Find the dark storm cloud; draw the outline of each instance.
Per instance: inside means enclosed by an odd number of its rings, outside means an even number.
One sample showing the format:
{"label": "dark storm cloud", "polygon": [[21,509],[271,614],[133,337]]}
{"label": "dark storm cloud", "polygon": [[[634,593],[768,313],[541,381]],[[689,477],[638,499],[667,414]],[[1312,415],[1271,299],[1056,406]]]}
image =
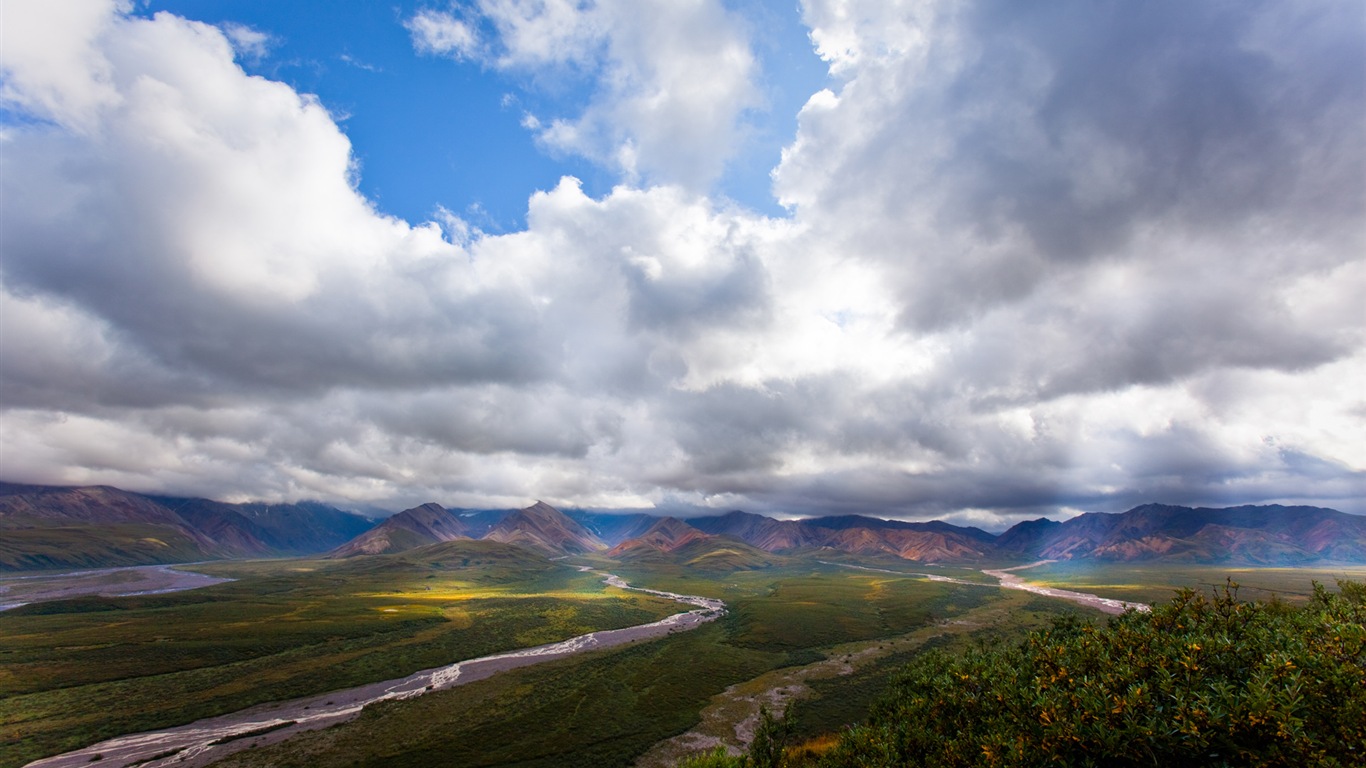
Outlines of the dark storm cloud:
{"label": "dark storm cloud", "polygon": [[[1290,29],[1267,29],[1282,3],[1064,3],[1035,8],[996,2],[980,4],[970,19],[977,55],[944,89],[944,107],[966,130],[948,163],[965,182],[959,196],[946,205],[965,222],[1023,223],[1034,247],[1052,259],[1092,258],[1112,252],[1134,225],[1153,218],[1170,218],[1181,225],[1219,228],[1292,200],[1297,183],[1306,171],[1304,139],[1311,135],[1336,141],[1339,161],[1361,168],[1362,152],[1345,131],[1325,138],[1319,121],[1345,118],[1363,104],[1361,51],[1345,45],[1361,21],[1344,6],[1317,19],[1289,19]],[[1091,190],[1095,177],[1106,172],[1106,150],[1124,154],[1122,189]],[[972,114],[990,103],[1016,106],[1025,122],[973,120]],[[1259,50],[1260,43],[1292,43],[1297,48],[1331,53],[1278,60],[1277,50]],[[1021,146],[1020,130],[1036,133],[1037,145]],[[1361,203],[1359,184],[1344,184],[1338,190],[1355,196]]]}
{"label": "dark storm cloud", "polygon": [[692,471],[703,477],[748,473],[776,468],[782,452],[795,440],[800,438],[811,415],[804,398],[792,390],[764,391],[732,385],[724,385],[699,393],[679,394],[668,414],[667,422],[673,426],[675,440],[689,456]]}
{"label": "dark storm cloud", "polygon": [[717,477],[776,469],[790,450],[801,447],[832,456],[863,456],[881,460],[927,455],[954,460],[965,459],[972,446],[963,424],[948,424],[942,411],[924,399],[924,394],[905,387],[869,388],[854,375],[832,374],[791,381],[770,381],[762,389],[726,383],[697,392],[679,392],[668,397],[667,422],[679,447],[688,454],[698,487],[714,482]]}
{"label": "dark storm cloud", "polygon": [[516,389],[498,386],[492,387],[434,390],[417,394],[370,397],[362,406],[361,414],[386,434],[397,434],[428,441],[448,449],[480,454],[510,452],[531,456],[554,455],[582,459],[595,443],[619,439],[620,419],[607,409],[589,407],[572,394],[553,387]]}
{"label": "dark storm cloud", "polygon": [[[1175,282],[1157,286],[1131,285],[1122,305],[1109,305],[1089,299],[1081,304],[1059,295],[1026,304],[1017,313],[986,318],[975,325],[973,335],[957,348],[932,387],[939,397],[968,397],[978,408],[1043,401],[1080,393],[1112,391],[1135,385],[1158,385],[1225,368],[1266,368],[1292,371],[1309,369],[1351,353],[1354,339],[1335,328],[1314,327],[1293,316],[1277,297],[1265,295],[1259,286],[1245,292],[1212,293]],[[1029,338],[1029,344],[1020,344],[1021,333]]]}
{"label": "dark storm cloud", "polygon": [[[951,20],[929,30],[925,59],[912,55],[859,71],[840,94],[841,106],[863,118],[859,127],[836,139],[843,151],[829,157],[839,165],[806,172],[798,159],[779,172],[779,187],[852,250],[886,261],[902,275],[903,323],[912,332],[971,323],[993,308],[1024,299],[1050,277],[1087,262],[1126,258],[1152,232],[1187,238],[1226,234],[1253,224],[1274,229],[1288,243],[1347,226],[1359,241],[1366,153],[1360,130],[1366,95],[1360,12],[1350,4],[1140,3],[1066,3],[1043,6],[990,2],[942,10]],[[1302,267],[1340,262],[1345,253],[1297,253]],[[1235,271],[1240,254],[1218,254]],[[842,221],[867,221],[866,228],[843,228]]]}
{"label": "dark storm cloud", "polygon": [[[1132,437],[1132,455],[1124,456],[1123,487],[1108,488],[1109,473],[1088,467],[1080,455],[1067,466],[1029,461],[1032,457],[1017,453],[1018,464],[996,455],[984,464],[947,466],[932,472],[920,473],[873,467],[786,477],[781,483],[761,474],[728,475],[708,480],[707,488],[743,494],[754,501],[753,509],[789,515],[859,514],[915,520],[942,519],[999,530],[1021,520],[1056,515],[1060,509],[1118,512],[1152,501],[1177,504],[1223,506],[1274,501],[1303,502],[1305,477],[1313,477],[1316,485],[1310,499],[1351,512],[1366,513],[1361,503],[1366,474],[1333,462],[1285,451],[1275,463],[1234,456],[1196,429],[1179,426],[1166,435]],[[1079,444],[1073,449],[1084,454],[1088,447]]]}

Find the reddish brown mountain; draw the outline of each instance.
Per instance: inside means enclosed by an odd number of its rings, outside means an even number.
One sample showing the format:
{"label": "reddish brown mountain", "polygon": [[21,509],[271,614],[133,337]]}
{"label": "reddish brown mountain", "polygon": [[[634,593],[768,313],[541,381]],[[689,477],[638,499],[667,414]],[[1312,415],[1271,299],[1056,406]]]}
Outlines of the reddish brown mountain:
{"label": "reddish brown mountain", "polygon": [[381,554],[405,551],[423,545],[468,538],[468,526],[457,515],[434,503],[428,503],[395,514],[365,533],[333,550],[330,557],[347,557],[364,554]]}
{"label": "reddish brown mountain", "polygon": [[688,524],[704,532],[732,537],[764,551],[775,552],[821,547],[826,537],[825,533],[816,530],[801,521],[779,520],[756,514],[739,511],[733,511],[720,516],[691,518]]}
{"label": "reddish brown mountain", "polygon": [[371,520],[321,504],[237,505],[203,499],[148,496],[105,486],[57,487],[0,483],[0,570],[121,566],[238,557],[257,557],[320,552],[342,543],[373,525]]}
{"label": "reddish brown mountain", "polygon": [[887,554],[911,561],[934,563],[969,562],[981,560],[994,551],[994,547],[965,536],[933,531],[922,531],[899,529],[852,528],[839,531],[832,531],[825,541],[825,546],[854,554]]}
{"label": "reddish brown mountain", "polygon": [[183,526],[185,522],[170,509],[146,497],[108,486],[62,487],[3,484],[0,488],[0,525],[17,528],[20,523],[52,525],[94,523],[141,523]]}
{"label": "reddish brown mountain", "polygon": [[375,526],[367,519],[320,504],[228,504],[204,499],[149,496],[107,487],[50,487],[0,483],[0,570],[91,567],[314,553],[333,548],[336,556],[398,552],[433,543],[476,537],[517,545],[555,556],[605,552],[608,540],[618,544],[610,555],[690,566],[761,567],[783,559],[766,553],[841,552],[860,557],[894,557],[923,562],[971,562],[998,558],[1229,563],[1280,565],[1366,562],[1366,518],[1316,507],[1254,506],[1214,509],[1149,504],[1118,514],[1087,513],[1061,523],[1043,519],[1018,524],[1000,536],[936,521],[918,523],[853,516],[784,521],[742,512],[683,521],[634,513],[620,515],[575,511],[572,517],[542,503],[517,511],[481,510],[459,514],[433,503],[406,510]]}
{"label": "reddish brown mountain", "polygon": [[603,541],[583,526],[549,505],[539,501],[533,506],[511,513],[489,531],[483,538],[489,540],[528,547],[556,555],[602,552],[608,548]]}
{"label": "reddish brown mountain", "polygon": [[673,517],[659,518],[651,528],[640,536],[624,541],[605,553],[610,557],[619,557],[635,551],[646,549],[661,552],[672,552],[694,541],[715,538]]}
{"label": "reddish brown mountain", "polygon": [[648,531],[637,537],[624,541],[609,551],[606,555],[625,561],[640,563],[667,564],[691,569],[726,572],[770,568],[785,559],[755,547],[728,535],[708,534],[683,521],[671,517],[659,518]]}
{"label": "reddish brown mountain", "polygon": [[1366,517],[1349,515],[1330,509],[1302,506],[1247,506],[1219,509],[1149,504],[1118,514],[1087,513],[1060,523],[1043,519],[1017,524],[998,538],[996,545],[1005,551],[1029,557],[1065,560],[1089,558],[1116,561],[1234,562],[1265,565],[1292,565],[1316,562],[1366,562]]}
{"label": "reddish brown mountain", "polygon": [[856,516],[849,516],[781,521],[745,512],[732,512],[722,516],[690,519],[689,524],[703,531],[731,536],[759,549],[770,552],[798,552],[806,550],[831,549],[858,555],[888,555],[921,562],[955,562],[976,561],[995,553],[991,535],[977,529],[963,528],[940,522],[913,523]]}
{"label": "reddish brown mountain", "polygon": [[348,557],[357,555],[396,553],[435,543],[460,539],[478,539],[520,546],[553,555],[580,554],[604,551],[608,546],[584,526],[542,501],[527,508],[511,511],[484,510],[462,515],[431,502],[396,514],[369,531],[333,551],[332,557]]}

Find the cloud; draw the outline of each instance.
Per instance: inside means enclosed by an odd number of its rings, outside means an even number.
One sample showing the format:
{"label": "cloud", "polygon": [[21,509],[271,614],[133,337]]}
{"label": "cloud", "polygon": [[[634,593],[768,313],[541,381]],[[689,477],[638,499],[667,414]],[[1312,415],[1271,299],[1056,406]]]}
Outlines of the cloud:
{"label": "cloud", "polygon": [[472,58],[479,50],[478,32],[472,26],[448,13],[425,9],[416,14],[404,24],[411,34],[415,49],[420,53],[461,59]]}
{"label": "cloud", "polygon": [[[809,98],[773,179],[789,215],[769,218],[711,198],[702,190],[738,145],[759,75],[736,13],[709,2],[644,10],[623,3],[485,2],[462,18],[432,9],[407,22],[417,46],[514,74],[577,70],[598,85],[582,112],[526,124],[566,151],[634,164],[639,178],[593,197],[572,177],[529,195],[525,230],[489,235],[443,209],[432,223],[383,216],[359,191],[352,143],[318,99],[241,70],[227,30],[166,14],[137,19],[116,3],[7,4],[1,62],[5,107],[20,116],[0,129],[0,449],[8,480],[85,483],[231,498],[323,498],[360,504],[519,505],[535,498],[571,505],[952,516],[980,524],[1153,502],[1305,501],[1364,512],[1366,335],[1359,303],[1366,286],[1366,155],[1359,140],[1366,99],[1363,33],[1347,4],[1217,6],[1090,4],[1024,9],[1014,4],[810,2],[802,10],[835,84]],[[696,71],[734,55],[734,65],[698,82]]]}
{"label": "cloud", "polygon": [[[553,152],[582,156],[620,172],[626,180],[680,184],[692,190],[705,190],[743,146],[745,113],[761,107],[761,95],[755,83],[759,68],[741,18],[713,0],[696,3],[552,0],[483,0],[477,4],[478,20],[468,20],[448,11],[422,10],[406,23],[418,52],[478,60],[496,69],[535,76],[567,70],[591,79],[592,95],[579,113],[566,116],[529,115],[523,124],[535,132],[540,144]],[[486,44],[476,27],[488,28]]]}
{"label": "cloud", "polygon": [[[103,335],[174,371],[213,380],[219,387],[297,391],[349,384],[396,386],[415,380],[535,379],[544,355],[525,346],[534,336],[535,313],[521,294],[476,288],[478,278],[465,255],[433,223],[416,227],[381,215],[354,188],[350,143],[319,104],[279,83],[247,77],[231,62],[231,47],[216,28],[164,16],[151,20],[122,19],[103,43],[116,99],[100,113],[98,136],[87,138],[61,130],[27,130],[11,136],[5,156],[7,286],[23,295],[57,297],[99,319]],[[14,87],[43,85],[16,76]]]}
{"label": "cloud", "polygon": [[270,35],[245,25],[234,23],[227,23],[221,28],[232,44],[235,51],[241,56],[254,60],[259,60],[267,55],[276,42]]}
{"label": "cloud", "polygon": [[[673,189],[621,190],[604,200],[591,200],[572,179],[530,200],[533,230],[504,237],[487,237],[447,212],[438,224],[413,225],[381,215],[355,191],[350,144],[321,105],[281,84],[247,76],[232,62],[233,49],[220,29],[165,15],[148,20],[114,15],[90,45],[109,66],[105,81],[113,94],[88,133],[74,122],[16,128],[4,137],[4,354],[0,377],[7,435],[26,434],[44,445],[6,465],[35,479],[188,489],[194,466],[201,493],[237,494],[243,484],[266,496],[359,494],[380,498],[422,485],[400,467],[523,479],[520,461],[536,455],[567,466],[551,475],[592,499],[572,463],[618,446],[633,400],[680,373],[710,328],[763,321],[765,286],[745,221]],[[50,80],[14,76],[8,83],[33,104],[62,103]],[[167,444],[131,457],[111,447],[117,442]],[[234,471],[249,448],[256,456]]]}
{"label": "cloud", "polygon": [[114,11],[127,11],[128,4],[105,0],[76,0],[56,6],[36,0],[19,0],[5,5],[6,23],[0,31],[0,69],[5,75],[0,94],[4,102],[41,118],[59,121],[74,131],[91,131],[94,127],[98,110],[117,102],[118,94],[109,81],[111,65],[96,46],[95,41],[108,31]]}
{"label": "cloud", "polygon": [[[1297,6],[1184,6],[1180,9],[1081,3],[1027,11],[996,3],[909,9],[892,4],[809,3],[804,7],[820,49],[845,80],[839,91],[816,94],[802,111],[800,132],[775,173],[777,194],[827,240],[829,250],[879,262],[900,293],[899,323],[911,334],[972,326],[1015,307],[1045,333],[1058,322],[1069,339],[1077,325],[1065,318],[1114,308],[1119,279],[1134,293],[1122,306],[1164,315],[1151,335],[1191,337],[1181,344],[1140,345],[1153,359],[1134,362],[1160,377],[1179,376],[1212,353],[1211,363],[1299,366],[1333,357],[1334,342],[1278,309],[1280,281],[1338,265],[1362,250],[1363,150],[1351,125],[1363,110],[1361,33],[1342,4],[1312,14]],[[1142,333],[1131,314],[1096,324],[1111,331],[1123,323]],[[1097,291],[1072,297],[1051,295],[1060,286]],[[1245,334],[1247,344],[1228,345],[1229,334]],[[916,34],[886,33],[910,26]]]}

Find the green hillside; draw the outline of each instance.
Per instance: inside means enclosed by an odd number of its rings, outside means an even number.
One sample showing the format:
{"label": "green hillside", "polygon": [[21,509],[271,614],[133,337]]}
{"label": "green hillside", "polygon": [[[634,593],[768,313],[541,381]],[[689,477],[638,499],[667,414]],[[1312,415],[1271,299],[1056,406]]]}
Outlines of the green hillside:
{"label": "green hillside", "polygon": [[84,525],[79,524],[28,528],[6,527],[0,537],[0,571],[20,571],[54,569],[98,568],[165,563],[190,562],[205,559],[206,555],[195,541],[172,527],[139,523]]}
{"label": "green hillside", "polygon": [[914,766],[1358,766],[1366,755],[1366,584],[1340,581],[1341,595],[1319,588],[1310,602],[1296,608],[1277,602],[1244,602],[1228,587],[1210,599],[1187,589],[1149,614],[1130,612],[1100,627],[1067,616],[1018,643],[983,646],[958,654],[935,649],[917,657],[896,676],[890,693],[874,707],[868,723],[845,732],[834,747],[820,756],[792,749],[781,763],[711,755],[683,763],[688,768],[760,767],[879,768]]}

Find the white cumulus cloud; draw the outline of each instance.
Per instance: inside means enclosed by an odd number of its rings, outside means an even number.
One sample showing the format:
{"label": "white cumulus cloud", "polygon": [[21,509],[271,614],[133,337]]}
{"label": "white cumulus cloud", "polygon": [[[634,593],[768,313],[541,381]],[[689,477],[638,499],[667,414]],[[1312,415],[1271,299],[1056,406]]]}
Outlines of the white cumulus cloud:
{"label": "white cumulus cloud", "polygon": [[414,46],[419,53],[446,56],[458,59],[469,58],[478,53],[479,41],[477,30],[467,23],[447,13],[424,8],[404,23],[412,36]]}
{"label": "white cumulus cloud", "polygon": [[745,112],[761,107],[757,63],[743,21],[717,1],[688,2],[605,0],[482,0],[476,5],[478,17],[493,33],[488,45],[480,47],[473,23],[448,12],[424,9],[407,22],[417,51],[478,59],[501,70],[535,73],[567,68],[592,78],[594,95],[577,115],[538,115],[525,122],[549,150],[583,156],[617,170],[627,179],[680,184],[701,191],[718,178],[728,162],[743,146]]}

